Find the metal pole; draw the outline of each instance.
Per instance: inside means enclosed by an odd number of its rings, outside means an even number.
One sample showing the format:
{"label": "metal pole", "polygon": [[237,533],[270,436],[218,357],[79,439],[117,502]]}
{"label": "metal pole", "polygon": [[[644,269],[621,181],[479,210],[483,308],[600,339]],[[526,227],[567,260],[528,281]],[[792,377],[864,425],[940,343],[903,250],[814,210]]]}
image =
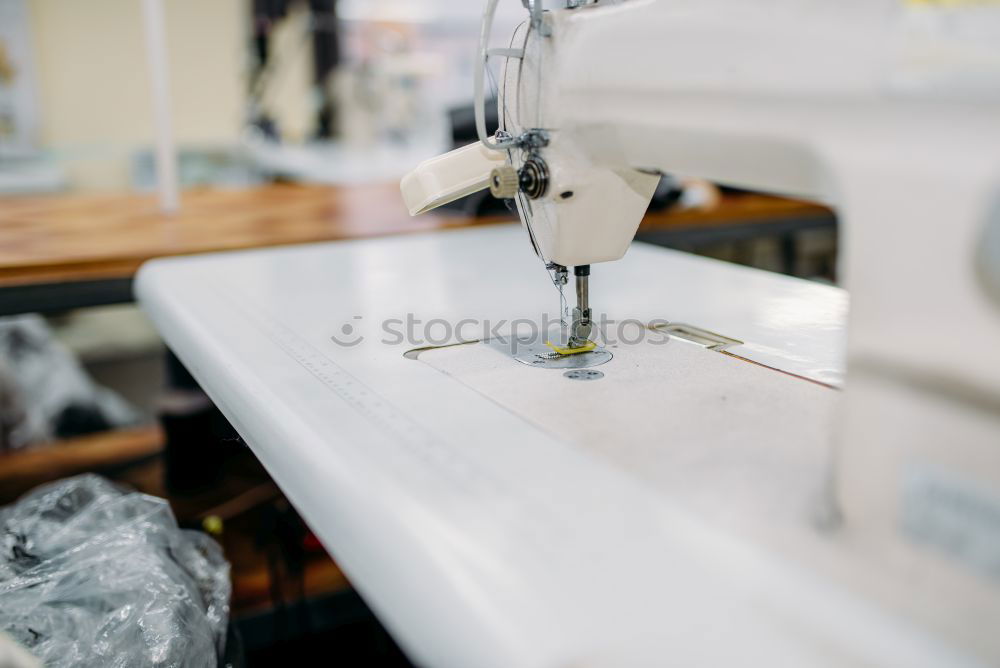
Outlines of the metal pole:
{"label": "metal pole", "polygon": [[165,214],[172,214],[178,211],[179,205],[177,163],[170,108],[169,74],[164,14],[162,0],[142,0],[147,53],[155,128],[155,153],[157,186],[161,211]]}

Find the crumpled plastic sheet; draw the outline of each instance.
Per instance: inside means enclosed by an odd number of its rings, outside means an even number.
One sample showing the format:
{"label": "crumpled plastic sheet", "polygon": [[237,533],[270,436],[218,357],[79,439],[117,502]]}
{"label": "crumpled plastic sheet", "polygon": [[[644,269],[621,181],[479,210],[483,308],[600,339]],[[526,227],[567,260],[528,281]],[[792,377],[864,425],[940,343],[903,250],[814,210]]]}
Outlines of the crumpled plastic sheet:
{"label": "crumpled plastic sheet", "polygon": [[122,489],[96,475],[86,474],[37,488],[11,506],[0,509],[0,627],[49,667],[107,666],[112,667],[214,667],[223,654],[229,615],[230,586],[229,567],[214,539],[199,532],[179,529],[166,500]]}

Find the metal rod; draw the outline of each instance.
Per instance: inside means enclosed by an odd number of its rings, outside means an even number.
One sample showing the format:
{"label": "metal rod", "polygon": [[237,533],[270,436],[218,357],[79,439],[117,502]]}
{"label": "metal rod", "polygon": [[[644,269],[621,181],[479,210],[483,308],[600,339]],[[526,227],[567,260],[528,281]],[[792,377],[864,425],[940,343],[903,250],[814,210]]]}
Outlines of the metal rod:
{"label": "metal rod", "polygon": [[161,212],[165,214],[175,214],[179,208],[178,181],[178,170],[172,124],[169,82],[169,72],[163,0],[142,0],[147,52],[155,130],[155,158],[157,186]]}
{"label": "metal rod", "polygon": [[588,264],[574,267],[575,282],[577,297],[577,305],[573,312],[573,320],[571,324],[568,346],[572,348],[577,348],[587,345],[592,331],[591,311],[589,305],[589,280],[590,268]]}
{"label": "metal rod", "polygon": [[577,306],[581,313],[586,313],[589,309],[589,275],[577,275],[575,279],[577,299]]}

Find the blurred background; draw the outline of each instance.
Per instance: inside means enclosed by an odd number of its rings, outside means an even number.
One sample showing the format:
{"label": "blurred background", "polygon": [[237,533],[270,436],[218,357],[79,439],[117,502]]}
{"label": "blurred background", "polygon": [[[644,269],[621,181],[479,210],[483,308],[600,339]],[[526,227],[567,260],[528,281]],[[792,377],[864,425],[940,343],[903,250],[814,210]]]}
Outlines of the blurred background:
{"label": "blurred background", "polygon": [[[507,224],[515,217],[504,204],[481,192],[421,218],[409,219],[398,196],[398,179],[420,161],[474,140],[472,86],[481,2],[447,0],[0,0],[0,505],[8,504],[36,485],[90,471],[168,499],[180,525],[209,533],[221,544],[232,569],[231,664],[270,665],[276,658],[305,657],[317,649],[367,665],[407,665],[405,658],[240,439],[132,303],[132,277],[143,261],[159,256],[354,238],[484,224]],[[644,241],[825,282],[836,282],[836,218],[822,206],[666,175],[637,237]],[[519,1],[501,2],[492,34],[500,45],[526,14]],[[163,194],[165,170],[176,173],[180,201]]]}
{"label": "blurred background", "polygon": [[[479,4],[438,0],[343,0],[339,1],[221,0],[208,4],[187,0],[163,2],[171,113],[183,186],[244,186],[276,177],[331,183],[394,179],[403,172],[406,163],[444,150],[450,137],[449,110],[469,103],[479,14]],[[142,1],[104,0],[85,4],[56,0],[3,0],[0,8],[0,147],[4,163],[0,192],[90,192],[152,189],[153,109]],[[513,2],[501,5],[496,34],[508,34],[524,11]]]}

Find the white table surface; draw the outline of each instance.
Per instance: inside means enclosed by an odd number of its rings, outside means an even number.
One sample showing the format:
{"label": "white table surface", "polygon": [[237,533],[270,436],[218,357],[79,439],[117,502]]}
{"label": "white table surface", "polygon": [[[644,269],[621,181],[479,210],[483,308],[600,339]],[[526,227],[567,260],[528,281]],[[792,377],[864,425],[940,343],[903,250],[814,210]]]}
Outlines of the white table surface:
{"label": "white table surface", "polygon": [[[556,294],[519,227],[502,225],[420,235],[156,260],[143,267],[136,282],[138,299],[170,346],[241,434],[413,660],[435,666],[717,665],[754,659],[762,665],[841,665],[861,660],[913,666],[958,660],[949,651],[793,562],[699,520],[639,480],[547,433],[433,367],[402,356],[412,345],[383,343],[381,324],[387,318],[489,319],[538,318],[557,309]],[[595,311],[616,319],[665,319],[696,325],[746,342],[732,351],[767,365],[835,384],[842,376],[846,294],[834,288],[636,243],[624,260],[592,269],[591,301]],[[336,345],[345,323],[364,339],[354,346]]]}

